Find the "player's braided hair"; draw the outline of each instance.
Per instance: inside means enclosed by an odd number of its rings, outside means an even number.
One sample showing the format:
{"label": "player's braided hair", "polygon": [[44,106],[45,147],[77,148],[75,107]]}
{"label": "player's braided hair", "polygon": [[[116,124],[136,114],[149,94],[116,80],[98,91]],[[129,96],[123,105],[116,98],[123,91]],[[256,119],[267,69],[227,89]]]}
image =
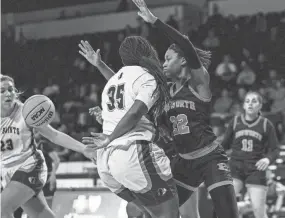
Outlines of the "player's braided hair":
{"label": "player's braided hair", "polygon": [[[210,51],[206,51],[198,48],[196,46],[195,48],[196,52],[202,64],[207,70],[210,65],[211,61],[210,58],[211,60],[211,53]],[[176,52],[179,56],[184,57],[185,57],[185,55],[181,48],[176,44],[172,44],[168,49],[170,49]]]}
{"label": "player's braided hair", "polygon": [[170,98],[166,78],[163,73],[161,65],[156,51],[147,40],[142,37],[138,36],[131,36],[126,38],[121,44],[119,49],[119,53],[123,62],[125,66],[136,65],[143,67],[156,79],[157,86],[153,94],[158,96],[158,98],[151,110],[150,113],[155,124],[157,127],[157,118],[163,113],[165,105],[166,105]]}

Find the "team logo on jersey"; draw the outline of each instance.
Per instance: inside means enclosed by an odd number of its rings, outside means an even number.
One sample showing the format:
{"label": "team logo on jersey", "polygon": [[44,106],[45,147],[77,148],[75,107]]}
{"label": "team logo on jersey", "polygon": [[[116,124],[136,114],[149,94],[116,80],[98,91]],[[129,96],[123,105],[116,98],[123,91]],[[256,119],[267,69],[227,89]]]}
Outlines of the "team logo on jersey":
{"label": "team logo on jersey", "polygon": [[39,110],[34,113],[31,117],[33,121],[37,120],[45,111],[45,110],[42,106]]}
{"label": "team logo on jersey", "polygon": [[161,197],[165,195],[167,191],[167,189],[165,188],[159,188],[157,191],[157,195]]}
{"label": "team logo on jersey", "polygon": [[217,165],[219,170],[226,171],[230,171],[229,166],[225,163],[218,163]]}
{"label": "team logo on jersey", "polygon": [[36,184],[37,179],[35,178],[37,177],[29,177],[28,179],[31,184]]}

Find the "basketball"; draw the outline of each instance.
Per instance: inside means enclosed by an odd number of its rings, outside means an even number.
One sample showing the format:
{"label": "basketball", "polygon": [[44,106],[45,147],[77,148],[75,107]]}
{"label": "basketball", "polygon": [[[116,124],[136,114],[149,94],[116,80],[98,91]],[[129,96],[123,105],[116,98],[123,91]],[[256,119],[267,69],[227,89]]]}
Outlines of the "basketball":
{"label": "basketball", "polygon": [[25,101],[22,111],[22,114],[27,125],[33,127],[42,127],[47,125],[51,123],[55,116],[55,107],[52,101],[47,97],[43,95],[33,95]]}

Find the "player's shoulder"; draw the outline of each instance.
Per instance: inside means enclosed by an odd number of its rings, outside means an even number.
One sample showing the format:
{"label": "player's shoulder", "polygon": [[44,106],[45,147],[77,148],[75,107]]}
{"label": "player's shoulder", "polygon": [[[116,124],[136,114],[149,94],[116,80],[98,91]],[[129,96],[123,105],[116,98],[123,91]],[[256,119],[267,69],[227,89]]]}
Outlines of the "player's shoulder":
{"label": "player's shoulder", "polygon": [[131,77],[136,78],[143,76],[153,78],[153,76],[149,73],[147,69],[140,66],[126,66],[122,67],[119,71],[119,75],[120,74],[122,73],[127,75],[127,77]]}
{"label": "player's shoulder", "polygon": [[263,116],[261,116],[261,122],[260,122],[263,126],[264,131],[266,132],[266,130],[273,128],[274,128],[274,126],[272,122],[267,118]]}

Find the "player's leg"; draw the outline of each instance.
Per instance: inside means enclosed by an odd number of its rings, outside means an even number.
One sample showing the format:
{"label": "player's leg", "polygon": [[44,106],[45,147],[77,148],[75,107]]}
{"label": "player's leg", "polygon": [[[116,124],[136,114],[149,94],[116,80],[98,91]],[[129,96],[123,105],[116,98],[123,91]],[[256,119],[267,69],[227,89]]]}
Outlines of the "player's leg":
{"label": "player's leg", "polygon": [[112,176],[121,184],[133,192],[135,197],[139,200],[146,210],[154,217],[175,218],[179,216],[179,207],[176,186],[172,176],[169,159],[165,155],[162,149],[157,146],[156,145],[146,141],[136,141],[130,146],[128,150],[114,150],[110,156],[108,161],[108,165]]}
{"label": "player's leg", "polygon": [[55,217],[55,216],[49,207],[45,198],[42,191],[39,194],[29,200],[24,204],[23,203],[22,207],[29,217],[30,218],[51,218]]}
{"label": "player's leg", "polygon": [[[184,204],[180,206],[180,214],[181,218],[200,218],[199,209],[199,192],[198,190],[194,192],[193,193]],[[184,188],[184,192],[189,192],[189,190],[185,190]],[[179,195],[179,190],[178,193],[179,197],[182,195]],[[178,190],[178,187],[177,188]]]}
{"label": "player's leg", "polygon": [[21,207],[17,209],[14,213],[14,218],[21,218],[23,213],[23,209]]}
{"label": "player's leg", "polygon": [[133,192],[132,192],[127,188],[125,187],[114,178],[109,169],[109,167],[108,162],[110,158],[109,158],[111,151],[110,149],[104,150],[106,149],[102,149],[97,151],[97,170],[100,177],[100,178],[106,187],[110,189],[110,190],[121,198],[128,202],[129,208],[129,209],[133,209],[133,207],[139,208],[141,212],[146,210],[145,209],[142,205],[136,198]]}
{"label": "player's leg", "polygon": [[[27,159],[15,173],[13,173],[10,181],[4,189],[2,193],[2,213],[6,216],[11,217],[16,209],[20,207],[30,199],[39,193],[43,187],[46,181],[47,175],[47,170],[42,153],[39,151],[35,151],[34,155]],[[53,213],[48,217],[53,217]]]}
{"label": "player's leg", "polygon": [[264,171],[258,171],[255,166],[254,164],[248,166],[248,168],[250,175],[247,177],[246,182],[246,186],[249,196],[251,200],[253,212],[256,218],[267,218],[266,207],[267,186],[266,176],[266,172]]}
{"label": "player's leg", "polygon": [[52,204],[54,195],[56,191],[56,185],[54,186],[53,187],[49,181],[49,177],[48,175],[47,182],[43,188],[43,193],[46,199],[47,203],[48,204],[50,208],[52,208]]}
{"label": "player's leg", "polygon": [[202,161],[205,161],[204,172],[205,184],[211,196],[217,217],[222,218],[238,218],[238,213],[236,197],[229,166],[227,157],[223,151],[223,150],[220,146],[212,152],[203,157]]}
{"label": "player's leg", "polygon": [[14,218],[13,213],[26,202],[34,196],[35,194],[34,190],[24,184],[17,181],[12,181],[8,183],[8,184],[4,189],[1,194],[1,217],[4,218]]}
{"label": "player's leg", "polygon": [[178,193],[180,210],[180,214],[182,218],[186,218],[191,217],[191,218],[200,217],[198,203],[198,192],[199,187],[203,180],[202,173],[199,169],[195,169],[195,160],[186,160],[178,155],[172,159],[171,163],[173,176],[177,185],[177,189]]}
{"label": "player's leg", "polygon": [[266,211],[266,201],[267,191],[267,187],[263,186],[252,185],[248,185],[247,188],[251,201],[253,212],[256,218],[266,218],[268,217]]}

